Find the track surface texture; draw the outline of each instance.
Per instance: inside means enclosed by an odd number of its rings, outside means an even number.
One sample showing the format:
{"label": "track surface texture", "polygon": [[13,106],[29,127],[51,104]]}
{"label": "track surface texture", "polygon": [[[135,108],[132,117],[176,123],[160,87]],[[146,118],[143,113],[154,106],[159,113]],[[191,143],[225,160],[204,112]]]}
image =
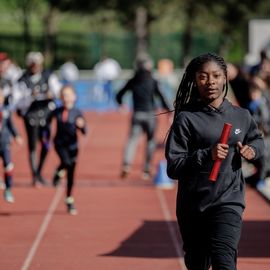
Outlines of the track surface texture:
{"label": "track surface texture", "polygon": [[[23,146],[12,144],[12,155],[15,166],[14,173],[14,186],[13,191],[15,198],[15,204],[8,204],[1,198],[0,205],[0,269],[11,270],[58,270],[62,269],[69,270],[147,270],[151,269],[160,270],[184,270],[183,255],[181,248],[181,238],[178,232],[175,215],[175,208],[176,186],[171,189],[160,189],[153,180],[158,170],[159,162],[164,159],[164,141],[169,125],[168,118],[165,114],[158,116],[158,123],[157,139],[158,147],[155,153],[153,163],[153,179],[146,181],[141,179],[144,145],[144,137],[139,143],[133,166],[130,175],[124,180],[120,178],[122,155],[129,129],[129,113],[112,112],[108,113],[85,112],[89,128],[89,132],[86,137],[80,136],[80,149],[78,165],[76,171],[76,182],[74,192],[75,201],[79,214],[75,216],[68,215],[64,204],[65,194],[65,179],[57,189],[50,185],[45,187],[32,187],[26,147],[26,140]],[[256,190],[247,187],[247,206],[244,217],[244,226],[239,249],[238,270],[270,270],[270,204],[260,196]],[[51,183],[52,176],[59,161],[55,154],[52,146],[42,174]],[[25,133],[21,120],[16,118],[16,124],[25,140]]]}

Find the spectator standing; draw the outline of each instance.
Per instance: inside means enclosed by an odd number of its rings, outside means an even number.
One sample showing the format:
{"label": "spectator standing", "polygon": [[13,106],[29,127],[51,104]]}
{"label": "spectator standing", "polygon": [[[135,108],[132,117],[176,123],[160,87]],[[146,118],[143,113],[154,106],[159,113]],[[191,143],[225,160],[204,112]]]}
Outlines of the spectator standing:
{"label": "spectator standing", "polygon": [[249,86],[250,99],[250,103],[248,104],[248,108],[253,118],[257,124],[263,135],[264,142],[265,146],[264,150],[264,154],[261,158],[251,162],[255,167],[255,173],[246,178],[246,182],[250,184],[253,187],[257,187],[259,184],[262,185],[267,177],[270,175],[270,104],[269,93],[267,89],[261,88],[265,86],[265,84],[261,82],[261,79],[254,77]]}
{"label": "spectator standing", "polygon": [[71,60],[67,60],[60,68],[60,73],[63,84],[69,84],[79,79],[79,70],[75,63]]}
{"label": "spectator standing", "polygon": [[258,63],[250,67],[249,74],[252,76],[256,76],[260,71],[261,70],[265,60],[269,59],[268,58],[266,50],[264,50],[264,49],[260,51],[260,59]]}
{"label": "spectator standing", "polygon": [[231,63],[228,63],[227,67],[228,79],[230,85],[237,101],[240,107],[247,108],[248,105],[250,101],[249,92],[249,76],[242,69],[242,68],[238,66]]}
{"label": "spectator standing", "polygon": [[3,92],[5,99],[5,104],[8,104],[11,110],[15,109],[16,105],[20,98],[20,94],[18,90],[17,83],[18,78],[21,76],[22,72],[20,68],[12,62],[7,53],[3,52],[0,52],[0,86]]}
{"label": "spectator standing", "polygon": [[106,95],[107,95],[108,100],[108,104],[109,108],[111,106],[113,101],[114,101],[114,96],[113,81],[119,76],[121,72],[121,68],[120,65],[115,59],[107,57],[103,57],[94,67],[94,72],[97,78],[103,85],[103,90]]}

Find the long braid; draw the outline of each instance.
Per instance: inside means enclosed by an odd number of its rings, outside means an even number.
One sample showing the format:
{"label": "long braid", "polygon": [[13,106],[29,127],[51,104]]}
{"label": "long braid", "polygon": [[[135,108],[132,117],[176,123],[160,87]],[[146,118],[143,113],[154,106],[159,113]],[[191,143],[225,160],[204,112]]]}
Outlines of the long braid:
{"label": "long braid", "polygon": [[174,104],[175,111],[174,116],[174,120],[184,106],[190,103],[196,99],[199,95],[197,87],[195,84],[195,75],[197,71],[199,71],[203,64],[214,61],[221,67],[224,72],[226,79],[226,83],[224,87],[223,91],[225,91],[224,96],[225,97],[228,91],[227,72],[227,67],[225,62],[223,58],[215,54],[211,53],[207,53],[199,56],[193,59],[186,68],[184,73],[180,84],[176,94],[176,98]]}

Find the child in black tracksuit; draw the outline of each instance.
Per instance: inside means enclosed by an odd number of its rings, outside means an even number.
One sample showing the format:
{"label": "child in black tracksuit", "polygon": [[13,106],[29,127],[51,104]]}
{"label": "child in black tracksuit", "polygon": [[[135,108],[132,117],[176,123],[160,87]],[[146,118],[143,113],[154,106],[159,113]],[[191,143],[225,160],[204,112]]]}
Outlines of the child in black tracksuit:
{"label": "child in black tracksuit", "polygon": [[12,119],[12,112],[9,107],[9,106],[5,100],[4,93],[0,87],[0,157],[2,158],[4,167],[4,177],[5,181],[4,198],[6,202],[13,203],[14,201],[14,197],[11,191],[13,179],[13,168],[14,166],[11,159],[10,147],[11,145],[11,137],[14,137],[17,143],[20,144],[23,142],[16,129]]}
{"label": "child in black tracksuit", "polygon": [[[181,82],[176,96],[174,121],[170,130],[166,145],[167,172],[170,177],[178,180],[177,210],[177,218],[183,241],[183,248],[185,252],[185,262],[188,270],[208,270],[211,265],[213,270],[236,270],[237,250],[242,228],[242,214],[245,207],[245,183],[241,168],[242,157],[248,160],[255,160],[262,156],[264,147],[262,136],[249,112],[245,109],[234,106],[225,98],[227,91],[227,70],[225,61],[217,55],[208,53],[194,58],[187,67]],[[232,125],[228,143],[218,143],[223,126],[227,122]],[[222,161],[217,180],[212,182],[209,178],[213,165],[216,160]]]}
{"label": "child in black tracksuit", "polygon": [[54,140],[55,149],[60,159],[61,163],[56,170],[53,183],[57,187],[62,173],[65,169],[67,177],[66,203],[68,212],[74,216],[77,212],[74,206],[74,199],[72,195],[72,191],[74,183],[74,174],[77,161],[78,151],[78,143],[77,130],[79,130],[84,134],[86,134],[86,123],[81,111],[74,107],[75,102],[76,98],[75,90],[71,86],[67,85],[62,88],[61,93],[62,106],[54,110],[50,116],[51,118],[55,118],[57,123],[56,134]]}

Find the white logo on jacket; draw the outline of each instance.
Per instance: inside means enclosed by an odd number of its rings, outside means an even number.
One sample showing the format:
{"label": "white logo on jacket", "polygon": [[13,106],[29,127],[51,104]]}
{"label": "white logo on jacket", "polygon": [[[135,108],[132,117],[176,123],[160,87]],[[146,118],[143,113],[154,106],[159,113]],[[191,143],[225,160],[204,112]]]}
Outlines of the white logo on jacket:
{"label": "white logo on jacket", "polygon": [[241,133],[241,129],[239,128],[234,130],[236,131],[234,132],[236,135]]}

